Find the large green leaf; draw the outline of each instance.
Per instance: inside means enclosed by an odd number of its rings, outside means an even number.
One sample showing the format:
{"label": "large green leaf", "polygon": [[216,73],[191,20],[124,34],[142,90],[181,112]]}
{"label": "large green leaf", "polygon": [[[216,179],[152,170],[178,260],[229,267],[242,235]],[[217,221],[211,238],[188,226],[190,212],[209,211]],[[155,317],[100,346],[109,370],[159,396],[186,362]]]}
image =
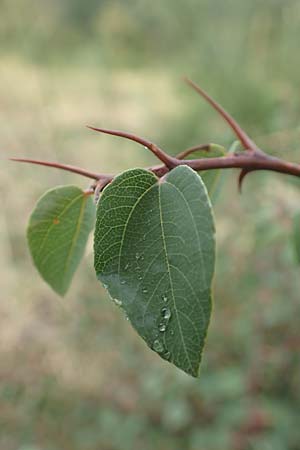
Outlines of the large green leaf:
{"label": "large green leaf", "polygon": [[95,214],[95,208],[92,199],[79,188],[73,185],[58,187],[47,192],[40,198],[30,218],[27,232],[28,242],[33,260],[39,272],[46,282],[59,294],[64,295],[69,287],[74,273],[83,255],[89,233],[94,226]]}
{"label": "large green leaf", "polygon": [[158,180],[151,172],[141,169],[129,170],[120,175],[104,190],[98,206],[94,244],[95,256],[95,268],[97,275],[117,304],[122,307],[133,326],[150,347],[161,356],[193,376],[197,376],[211,311],[211,286],[214,269],[215,251],[214,225],[210,202],[202,180],[193,170],[186,166],[179,166],[168,174],[163,180]]}

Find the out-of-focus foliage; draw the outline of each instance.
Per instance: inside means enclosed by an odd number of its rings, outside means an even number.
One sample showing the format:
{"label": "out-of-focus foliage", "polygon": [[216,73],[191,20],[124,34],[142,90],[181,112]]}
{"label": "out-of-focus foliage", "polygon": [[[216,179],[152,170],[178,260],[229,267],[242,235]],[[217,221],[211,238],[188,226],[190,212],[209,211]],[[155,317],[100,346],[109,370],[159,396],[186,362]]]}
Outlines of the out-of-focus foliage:
{"label": "out-of-focus foliage", "polygon": [[[299,189],[277,174],[251,174],[244,184],[242,197],[237,193],[235,172],[226,173],[216,208],[218,263],[215,289],[214,312],[199,381],[191,379],[151,354],[101,288],[93,273],[91,244],[74,285],[62,304],[37,275],[26,249],[25,229],[30,210],[41,192],[58,184],[78,183],[84,189],[87,182],[73,175],[1,161],[0,269],[1,296],[0,309],[0,447],[9,450],[133,450],[137,449],[192,450],[299,450],[300,370],[300,279],[291,242],[292,217],[299,208]],[[195,79],[231,112],[264,149],[295,161],[299,160],[300,119],[298,43],[299,39],[300,5],[297,0],[240,1],[196,0],[154,2],[144,1],[90,1],[0,0],[0,148],[4,156],[25,156],[71,163],[100,171],[117,172],[133,166],[146,166],[154,159],[132,143],[93,134],[82,126],[87,123],[135,131],[156,141],[166,150],[175,153],[201,142],[216,142],[228,147],[234,138],[213,111],[179,80],[184,73]]]}

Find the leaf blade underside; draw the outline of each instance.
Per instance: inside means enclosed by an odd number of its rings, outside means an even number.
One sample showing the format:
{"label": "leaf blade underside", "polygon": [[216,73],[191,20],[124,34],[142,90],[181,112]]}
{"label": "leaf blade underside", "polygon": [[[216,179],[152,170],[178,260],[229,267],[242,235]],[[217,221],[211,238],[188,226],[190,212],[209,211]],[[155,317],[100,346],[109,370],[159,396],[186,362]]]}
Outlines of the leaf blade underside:
{"label": "leaf blade underside", "polygon": [[150,347],[162,357],[193,376],[197,376],[211,311],[211,284],[214,270],[215,250],[214,227],[210,204],[206,190],[200,177],[191,169],[186,166],[180,166],[170,172],[161,183],[152,173],[142,169],[135,169],[125,172],[119,176],[104,190],[98,206],[94,245],[95,253],[95,270],[100,281],[104,284],[112,298],[124,309],[133,326]]}
{"label": "leaf blade underside", "polygon": [[91,198],[84,193],[80,188],[71,185],[69,186],[60,186],[46,192],[39,200],[30,217],[27,232],[27,236],[28,244],[33,261],[43,279],[59,294],[63,296],[66,292],[83,255],[88,237],[88,236],[94,225],[95,209]]}

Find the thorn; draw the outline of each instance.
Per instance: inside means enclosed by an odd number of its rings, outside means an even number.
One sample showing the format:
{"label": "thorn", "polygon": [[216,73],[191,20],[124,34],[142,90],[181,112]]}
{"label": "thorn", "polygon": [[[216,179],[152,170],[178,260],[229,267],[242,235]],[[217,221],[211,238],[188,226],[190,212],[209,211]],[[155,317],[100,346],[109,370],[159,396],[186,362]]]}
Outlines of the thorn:
{"label": "thorn", "polygon": [[177,164],[177,160],[166,153],[155,144],[145,139],[134,134],[123,131],[92,127],[93,126],[87,126],[89,129],[106,134],[117,136],[127,139],[131,140],[140,144],[147,148],[161,161],[169,168],[174,168]]}
{"label": "thorn", "polygon": [[227,123],[233,131],[243,146],[245,150],[250,151],[261,152],[256,145],[252,140],[246,133],[229,113],[218,103],[211,97],[201,88],[195,83],[191,80],[185,76],[184,81],[189,85],[209,103],[223,118]]}
{"label": "thorn", "polygon": [[247,174],[251,172],[251,170],[247,169],[242,169],[239,175],[238,182],[238,188],[240,195],[242,192],[242,184]]}
{"label": "thorn", "polygon": [[181,160],[182,159],[187,159],[185,158],[194,152],[199,151],[201,151],[210,152],[211,148],[211,145],[209,144],[201,144],[187,149],[177,155],[176,158]]}
{"label": "thorn", "polygon": [[91,179],[98,180],[102,177],[102,174],[99,174],[87,171],[84,169],[74,166],[53,162],[49,162],[41,160],[30,159],[26,158],[19,158],[11,157],[13,158],[9,158],[9,160],[17,162],[27,163],[45,166],[48,167],[55,168],[59,169],[78,174]]}

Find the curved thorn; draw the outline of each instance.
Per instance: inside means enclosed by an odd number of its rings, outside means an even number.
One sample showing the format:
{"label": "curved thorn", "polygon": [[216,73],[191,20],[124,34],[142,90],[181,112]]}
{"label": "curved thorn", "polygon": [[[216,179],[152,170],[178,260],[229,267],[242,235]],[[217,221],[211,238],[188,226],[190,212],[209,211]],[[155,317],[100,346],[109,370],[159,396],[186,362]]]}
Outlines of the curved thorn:
{"label": "curved thorn", "polygon": [[93,126],[87,126],[89,129],[106,134],[122,137],[136,142],[142,145],[147,148],[161,161],[169,168],[172,168],[176,166],[176,159],[167,154],[155,144],[149,141],[134,134],[118,130],[114,130],[101,128],[91,127]]}
{"label": "curved thorn", "polygon": [[209,103],[223,118],[228,124],[235,134],[245,149],[249,151],[260,151],[256,145],[252,140],[246,133],[229,113],[218,103],[214,99],[195,83],[191,80],[186,77],[184,79],[188,85],[189,85]]}
{"label": "curved thorn", "polygon": [[247,174],[251,172],[251,170],[247,169],[242,169],[239,175],[238,182],[238,187],[239,193],[242,193],[242,185],[243,181],[245,178]]}
{"label": "curved thorn", "polygon": [[211,148],[210,149],[210,144],[201,144],[187,149],[177,155],[176,158],[182,160],[180,159],[184,159],[191,154],[197,151],[202,151],[209,152]]}
{"label": "curved thorn", "polygon": [[39,160],[24,158],[18,158],[12,157],[14,158],[8,158],[12,161],[27,163],[45,166],[59,169],[67,171],[78,174],[91,179],[98,180],[104,175],[100,174],[99,174],[87,171],[84,169],[78,167],[65,164],[62,164],[54,162],[50,162]]}

